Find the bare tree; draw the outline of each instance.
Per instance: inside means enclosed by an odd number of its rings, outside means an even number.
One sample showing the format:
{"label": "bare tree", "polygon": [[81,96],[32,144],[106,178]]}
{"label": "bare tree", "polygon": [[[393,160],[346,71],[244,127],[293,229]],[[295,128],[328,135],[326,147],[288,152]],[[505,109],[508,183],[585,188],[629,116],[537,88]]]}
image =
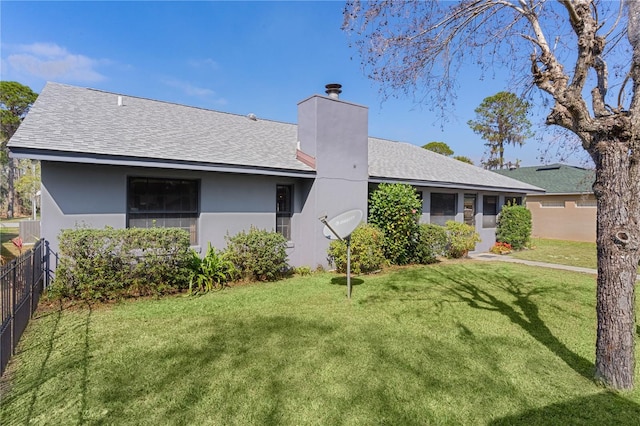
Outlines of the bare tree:
{"label": "bare tree", "polygon": [[593,187],[597,202],[597,248],[598,255],[597,304],[596,379],[612,389],[632,389],[634,385],[634,337],[636,332],[634,313],[634,286],[640,255],[640,1],[560,0],[556,2],[541,0],[469,0],[456,2],[379,0],[367,2],[348,2],[345,11],[345,28],[352,33],[363,57],[363,64],[372,78],[380,82],[385,95],[401,92],[418,95],[418,99],[445,110],[455,100],[456,76],[461,69],[479,64],[481,79],[498,66],[512,72],[511,86],[519,84],[524,93],[535,87],[548,108],[547,124],[561,127],[576,134],[596,165],[596,180]]}

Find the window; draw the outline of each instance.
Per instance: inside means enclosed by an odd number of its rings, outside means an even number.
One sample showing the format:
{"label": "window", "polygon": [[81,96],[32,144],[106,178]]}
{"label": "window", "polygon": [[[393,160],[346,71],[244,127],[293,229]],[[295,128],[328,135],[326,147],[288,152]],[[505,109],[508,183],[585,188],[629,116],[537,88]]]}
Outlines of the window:
{"label": "window", "polygon": [[171,227],[185,229],[190,234],[190,243],[193,245],[197,244],[197,228],[199,189],[199,182],[194,180],[130,177],[128,183],[127,227],[147,228],[154,227]]}
{"label": "window", "polygon": [[464,222],[469,225],[475,227],[476,202],[476,194],[464,194]]}
{"label": "window", "polygon": [[545,200],[540,202],[541,207],[544,208],[564,208],[565,206],[565,201],[563,200]]}
{"label": "window", "polygon": [[435,193],[431,193],[431,203],[430,214],[431,218],[430,222],[434,224],[445,225],[448,220],[455,220],[455,217],[457,209],[457,194]]}
{"label": "window", "polygon": [[496,223],[498,200],[498,196],[485,195],[483,198],[483,228],[496,228]]}
{"label": "window", "polygon": [[597,202],[595,199],[581,198],[576,201],[576,206],[579,207],[597,207]]}
{"label": "window", "polygon": [[505,197],[505,205],[523,205],[523,198],[520,196],[516,197]]}
{"label": "window", "polygon": [[291,240],[291,228],[292,206],[292,186],[286,185],[277,185],[276,196],[276,231],[284,236],[287,240]]}

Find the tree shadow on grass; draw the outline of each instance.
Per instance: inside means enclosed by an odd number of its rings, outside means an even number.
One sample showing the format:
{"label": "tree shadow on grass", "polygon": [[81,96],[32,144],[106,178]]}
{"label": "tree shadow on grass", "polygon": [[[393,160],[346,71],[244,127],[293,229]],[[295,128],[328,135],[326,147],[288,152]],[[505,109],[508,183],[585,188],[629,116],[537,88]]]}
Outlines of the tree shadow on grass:
{"label": "tree shadow on grass", "polygon": [[621,396],[611,392],[603,392],[594,395],[572,399],[565,402],[549,405],[541,408],[529,410],[521,413],[505,417],[493,421],[488,424],[494,426],[511,425],[594,425],[604,425],[609,424],[628,425],[640,423],[640,405],[628,400]]}
{"label": "tree shadow on grass", "polygon": [[[460,300],[468,304],[471,308],[494,312],[506,316],[513,324],[517,325],[561,359],[576,372],[586,378],[592,380],[595,367],[593,363],[572,351],[552,333],[540,316],[537,304],[532,300],[533,296],[542,294],[550,290],[540,287],[534,287],[527,290],[512,277],[502,274],[498,271],[486,272],[485,281],[494,287],[507,293],[515,299],[513,302],[506,302],[489,292],[490,286],[480,287],[465,278],[459,271],[465,267],[453,269],[440,269],[436,270],[442,278],[456,284],[450,287],[450,292]],[[469,274],[477,274],[469,270]],[[472,281],[477,283],[477,277]]]}
{"label": "tree shadow on grass", "polygon": [[[334,285],[346,286],[347,285],[347,281],[346,276],[342,276],[340,277],[335,277],[331,279],[331,284]],[[360,278],[351,277],[351,285],[354,286],[360,285],[364,283],[364,280]]]}

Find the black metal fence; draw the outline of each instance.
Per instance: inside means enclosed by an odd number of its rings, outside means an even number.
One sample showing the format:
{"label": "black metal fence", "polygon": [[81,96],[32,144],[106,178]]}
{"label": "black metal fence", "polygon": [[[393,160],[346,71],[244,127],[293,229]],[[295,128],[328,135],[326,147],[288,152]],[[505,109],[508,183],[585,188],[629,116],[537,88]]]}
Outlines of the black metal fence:
{"label": "black metal fence", "polygon": [[48,260],[49,256],[47,244],[42,238],[31,249],[5,265],[0,266],[0,312],[2,316],[2,323],[0,329],[0,374],[4,373],[5,368],[10,358],[13,354],[16,346],[38,304],[39,298],[44,287],[48,268]]}

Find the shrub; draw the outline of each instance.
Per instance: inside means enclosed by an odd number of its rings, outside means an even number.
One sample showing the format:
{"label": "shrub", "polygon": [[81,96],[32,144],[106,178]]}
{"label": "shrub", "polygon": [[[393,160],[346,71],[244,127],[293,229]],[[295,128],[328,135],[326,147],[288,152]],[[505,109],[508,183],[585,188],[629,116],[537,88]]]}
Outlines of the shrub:
{"label": "shrub", "polygon": [[194,250],[191,251],[192,255],[191,271],[189,283],[189,293],[191,294],[215,290],[223,288],[226,283],[232,280],[236,276],[237,272],[233,263],[226,258],[225,253],[220,253],[208,243],[208,250],[203,258]]}
{"label": "shrub", "polygon": [[300,276],[308,276],[312,274],[312,271],[310,267],[308,266],[302,266],[294,268],[293,273]]}
{"label": "shrub", "polygon": [[260,281],[275,280],[283,276],[290,269],[287,262],[286,245],[287,241],[280,233],[258,229],[252,226],[248,232],[243,231],[232,237],[226,236],[227,246],[225,250],[225,257],[234,264],[241,277],[247,280],[255,280]]}
{"label": "shrub", "polygon": [[384,234],[384,242],[383,247],[385,258],[394,264],[406,264],[412,262],[415,245],[415,237],[418,232],[418,220],[421,210],[421,203],[415,190],[412,186],[404,184],[390,184],[382,183],[371,195],[369,201],[369,223],[377,226]]}
{"label": "shrub", "polygon": [[529,244],[532,230],[531,212],[525,206],[515,205],[504,205],[498,217],[497,223],[496,238],[499,242],[509,243],[514,249],[519,250],[525,247]]}
{"label": "shrub", "polygon": [[188,232],[172,228],[142,228],[120,229],[104,228],[106,229],[73,229],[63,230],[59,236],[60,262],[55,272],[55,278],[49,293],[54,297],[58,297],[87,300],[108,300],[134,296],[156,295],[174,292],[187,288],[189,277],[189,267],[191,260]]}
{"label": "shrub", "polygon": [[440,256],[444,254],[447,244],[447,233],[444,227],[433,224],[421,224],[418,229],[418,233],[417,233],[413,260],[415,263],[426,264],[430,264],[436,262],[438,256]]}
{"label": "shrub", "polygon": [[491,247],[490,251],[491,253],[505,255],[503,254],[508,254],[512,252],[512,247],[509,243],[497,242]]}
{"label": "shrub", "polygon": [[[373,225],[369,224],[360,224],[351,235],[351,272],[355,274],[368,273],[378,270],[385,264],[385,259],[383,250],[384,236],[383,232]],[[347,268],[347,249],[345,241],[334,240],[330,244],[328,251],[328,259],[330,263],[334,264],[338,272],[345,273]]]}
{"label": "shrub", "polygon": [[476,243],[481,241],[478,233],[476,232],[474,227],[466,224],[453,221],[447,221],[445,225],[448,238],[446,256],[450,258],[460,258],[466,256],[469,251],[474,249]]}

